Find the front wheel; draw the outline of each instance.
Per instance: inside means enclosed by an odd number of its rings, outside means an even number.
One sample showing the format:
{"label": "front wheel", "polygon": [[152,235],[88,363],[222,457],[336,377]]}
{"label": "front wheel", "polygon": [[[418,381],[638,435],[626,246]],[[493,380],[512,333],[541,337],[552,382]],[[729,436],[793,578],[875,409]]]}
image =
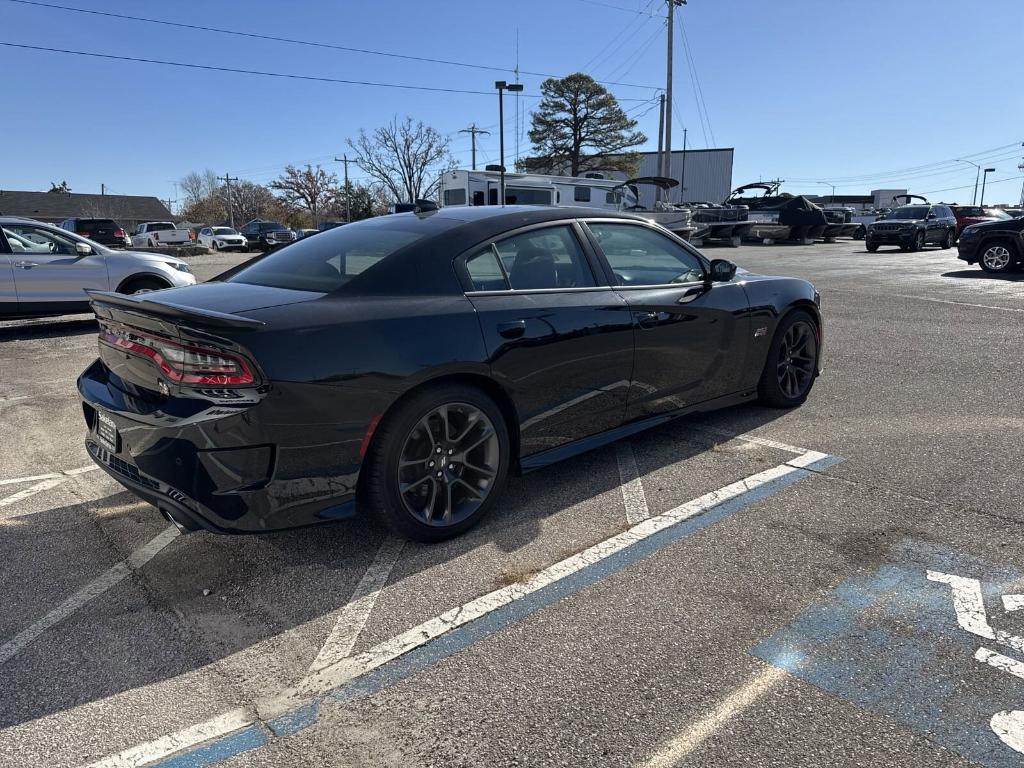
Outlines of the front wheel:
{"label": "front wheel", "polygon": [[868,252],[877,252],[880,246],[876,243],[869,243],[865,245]]}
{"label": "front wheel", "polygon": [[212,249],[215,251],[219,251],[220,250],[220,246],[218,242],[219,241],[213,241],[212,245]]}
{"label": "front wheel", "polygon": [[912,252],[915,252],[923,250],[925,246],[925,237],[924,232],[918,231],[915,236],[912,246],[908,250]]}
{"label": "front wheel", "polygon": [[820,348],[818,330],[814,320],[806,311],[798,310],[785,317],[777,329],[770,346],[768,355],[758,388],[760,402],[773,407],[790,408],[803,404],[809,394],[817,374]]}
{"label": "front wheel", "polygon": [[1001,274],[1009,272],[1012,269],[1014,262],[1013,254],[1006,243],[1001,242],[997,242],[987,245],[984,249],[979,260],[979,262],[983,270],[991,274]]}
{"label": "front wheel", "polygon": [[942,242],[941,247],[944,249],[949,249],[953,247],[956,238],[954,229],[949,229],[946,234]]}
{"label": "front wheel", "polygon": [[462,385],[449,384],[425,389],[399,405],[393,413],[389,413],[377,428],[365,461],[360,487],[361,502],[376,516],[399,535],[425,542],[440,541],[460,534],[478,523],[495,504],[505,484],[511,462],[510,442],[504,417],[494,401],[480,390]]}

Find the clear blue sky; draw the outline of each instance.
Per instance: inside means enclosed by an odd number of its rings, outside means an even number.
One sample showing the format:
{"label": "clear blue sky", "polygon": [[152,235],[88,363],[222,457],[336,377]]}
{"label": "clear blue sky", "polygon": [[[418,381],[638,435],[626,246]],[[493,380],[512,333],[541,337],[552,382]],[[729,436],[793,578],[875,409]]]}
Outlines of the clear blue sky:
{"label": "clear blue sky", "polygon": [[[511,79],[511,73],[404,60],[192,31],[0,1],[0,41],[247,69],[482,91],[487,95],[438,93],[290,80],[122,62],[0,47],[6,114],[0,125],[0,189],[43,189],[65,177],[75,192],[99,191],[101,182],[117,193],[174,196],[173,179],[205,167],[262,182],[272,180],[286,164],[313,162],[341,171],[331,160],[359,130],[408,114],[453,135],[452,152],[468,168],[469,136],[455,132],[472,122],[493,132],[480,139],[479,163],[497,160],[495,79]],[[691,0],[681,12],[710,120],[710,134],[700,119],[677,27],[674,146],[681,146],[683,124],[689,128],[689,146],[735,146],[734,184],[780,176],[789,192],[828,192],[811,180],[840,180],[837,192],[855,193],[878,187],[905,186],[947,200],[968,198],[974,179],[972,167],[931,164],[1024,141],[1020,35],[1024,26],[1024,1],[990,0],[979,7],[961,0]],[[655,145],[658,109],[648,102],[664,82],[664,35],[660,20],[631,12],[647,6],[663,14],[665,0],[477,0],[413,1],[265,0],[52,0],[58,4],[512,69],[518,32],[520,69],[560,75],[583,69],[600,78],[651,87],[611,86]],[[1016,201],[1020,194],[1020,146],[976,156],[997,169],[990,177],[988,201]],[[506,100],[506,155],[515,153],[514,100]],[[527,94],[538,94],[541,77],[523,75]],[[927,165],[923,170],[884,176],[884,172]],[[529,95],[520,102],[525,112],[537,103]],[[519,151],[529,151],[524,132]]]}

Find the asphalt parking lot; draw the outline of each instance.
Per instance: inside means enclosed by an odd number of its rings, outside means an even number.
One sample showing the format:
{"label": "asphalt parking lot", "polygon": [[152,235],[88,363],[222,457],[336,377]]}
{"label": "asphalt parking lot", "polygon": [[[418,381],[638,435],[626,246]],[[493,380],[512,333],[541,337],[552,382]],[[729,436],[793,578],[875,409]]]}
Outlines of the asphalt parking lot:
{"label": "asphalt parking lot", "polygon": [[[0,323],[0,549],[3,603],[0,627],[0,766],[644,766],[1012,766],[1024,764],[1024,673],[1024,442],[1019,387],[1024,355],[1024,275],[995,280],[945,250],[867,253],[859,241],[834,244],[706,249],[753,271],[808,277],[823,295],[826,369],[805,406],[789,413],[750,406],[685,419],[511,482],[499,511],[464,537],[439,545],[402,544],[364,519],[258,537],[177,536],[159,515],[89,465],[74,378],[95,356],[95,325],[83,318]],[[196,275],[205,280],[244,257],[221,255],[195,258]]]}

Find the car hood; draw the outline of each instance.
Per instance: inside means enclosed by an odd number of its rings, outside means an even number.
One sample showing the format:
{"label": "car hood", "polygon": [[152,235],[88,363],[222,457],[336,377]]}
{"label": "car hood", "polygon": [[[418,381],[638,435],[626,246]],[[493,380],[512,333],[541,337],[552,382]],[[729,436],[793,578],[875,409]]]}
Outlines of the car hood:
{"label": "car hood", "polygon": [[255,310],[315,300],[324,297],[324,293],[286,289],[233,282],[208,282],[185,287],[163,290],[150,296],[152,300],[170,303],[180,306],[231,314],[242,314]]}

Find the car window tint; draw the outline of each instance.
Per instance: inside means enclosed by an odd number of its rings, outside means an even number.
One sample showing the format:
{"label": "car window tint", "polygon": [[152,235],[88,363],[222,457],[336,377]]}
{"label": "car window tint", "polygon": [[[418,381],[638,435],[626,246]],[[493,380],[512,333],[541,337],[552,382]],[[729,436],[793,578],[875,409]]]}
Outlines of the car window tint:
{"label": "car window tint", "polygon": [[570,227],[566,225],[533,230],[499,241],[495,245],[513,290],[523,290],[591,287],[596,284],[582,250]]}
{"label": "car window tint", "polygon": [[501,265],[498,260],[497,253],[492,245],[488,245],[468,258],[466,262],[466,269],[473,283],[474,290],[507,290],[509,286]]}
{"label": "car window tint", "polygon": [[383,217],[329,230],[316,237],[303,238],[257,261],[230,277],[229,281],[294,289],[327,292],[335,291],[364,273],[369,273],[384,260],[428,234],[429,230],[413,221],[391,217]]}
{"label": "car window tint", "polygon": [[601,247],[619,285],[658,285],[699,281],[704,279],[704,271],[700,260],[680,245],[666,236],[646,226],[595,222],[587,224]]}

